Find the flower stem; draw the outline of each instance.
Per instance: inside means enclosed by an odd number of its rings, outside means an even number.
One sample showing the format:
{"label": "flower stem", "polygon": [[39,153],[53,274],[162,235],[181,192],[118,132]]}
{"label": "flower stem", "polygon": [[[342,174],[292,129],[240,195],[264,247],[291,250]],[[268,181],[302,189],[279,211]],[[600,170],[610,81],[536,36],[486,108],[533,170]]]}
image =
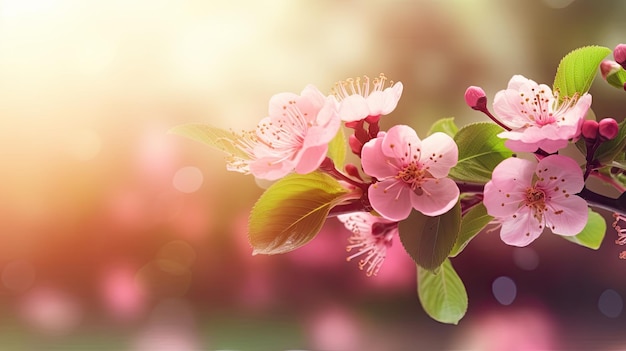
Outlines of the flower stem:
{"label": "flower stem", "polygon": [[335,178],[335,179],[344,181],[354,186],[359,188],[365,192],[367,192],[368,184],[358,180],[356,180],[347,176],[335,168],[334,161],[327,156],[322,163],[319,168],[323,171]]}

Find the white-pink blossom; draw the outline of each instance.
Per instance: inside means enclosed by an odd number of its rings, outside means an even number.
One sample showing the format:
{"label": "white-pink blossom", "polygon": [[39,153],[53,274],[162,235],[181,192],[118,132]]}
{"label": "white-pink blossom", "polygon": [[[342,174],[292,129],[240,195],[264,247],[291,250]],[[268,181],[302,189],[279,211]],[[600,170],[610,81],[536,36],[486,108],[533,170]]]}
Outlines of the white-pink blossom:
{"label": "white-pink blossom", "polygon": [[501,223],[500,235],[504,243],[515,246],[526,246],[537,238],[547,228],[556,234],[571,236],[580,233],[585,226],[588,218],[587,202],[576,194],[583,190],[584,182],[582,171],[576,162],[569,157],[558,155],[550,155],[538,162],[519,158],[508,158],[501,162],[493,171],[491,180],[484,187],[484,204],[489,215],[495,217],[496,222]]}
{"label": "white-pink blossom", "polygon": [[493,107],[498,120],[512,130],[502,132],[497,136],[507,139],[504,145],[516,152],[533,152],[540,148],[549,153],[554,153],[567,145],[570,139],[578,137],[583,122],[592,100],[591,95],[586,93],[578,98],[565,99],[562,103],[559,103],[559,97],[554,94],[549,86],[537,83],[520,75],[515,75],[511,79],[506,90],[502,90],[497,93],[494,100]]}
{"label": "white-pink blossom", "polygon": [[376,275],[380,269],[386,257],[387,249],[392,246],[393,237],[398,235],[398,227],[396,222],[364,212],[356,212],[336,216],[352,234],[349,239],[348,251],[356,250],[357,251],[346,259],[349,261],[360,256],[359,266],[360,270],[365,268],[367,276]]}
{"label": "white-pink blossom", "polygon": [[396,107],[402,93],[403,87],[401,81],[393,84],[392,80],[388,82],[384,74],[380,74],[379,78],[374,78],[371,82],[369,77],[365,76],[361,80],[360,76],[354,79],[351,78],[344,81],[337,82],[332,90],[333,95],[340,101],[339,114],[344,122],[352,122],[362,120],[370,116],[377,116],[386,115],[392,112]]}
{"label": "white-pink blossom", "polygon": [[449,170],[458,162],[458,148],[452,138],[443,133],[435,133],[422,140],[417,135],[411,127],[404,125],[398,125],[389,129],[388,133],[380,132],[377,138],[371,140],[364,145],[362,152],[362,164],[364,172],[378,181],[368,188],[368,198],[373,208],[381,215],[391,220],[399,221],[407,218],[413,208],[428,216],[436,216],[445,213],[455,205],[459,196],[459,189],[454,181],[447,177]]}
{"label": "white-pink blossom", "polygon": [[340,128],[341,122],[338,114],[337,103],[334,97],[325,97],[315,86],[307,85],[300,95],[292,93],[280,93],[275,95],[270,99],[268,116],[259,122],[254,140],[248,144],[250,158],[248,162],[249,170],[255,177],[270,180],[276,180],[294,171],[301,174],[309,173],[317,169],[326,156],[329,142],[334,138]]}

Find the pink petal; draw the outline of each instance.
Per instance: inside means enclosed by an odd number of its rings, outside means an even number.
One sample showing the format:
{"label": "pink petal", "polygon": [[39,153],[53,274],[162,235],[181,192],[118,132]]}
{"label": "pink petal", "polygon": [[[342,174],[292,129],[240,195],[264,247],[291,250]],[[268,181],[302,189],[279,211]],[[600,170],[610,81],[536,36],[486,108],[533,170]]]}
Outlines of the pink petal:
{"label": "pink petal", "polygon": [[382,91],[376,91],[371,93],[367,98],[367,102],[369,107],[369,115],[386,115],[392,112],[396,108],[402,92],[403,86],[401,82],[398,82],[392,87],[387,88]]}
{"label": "pink petal", "polygon": [[[509,139],[505,141],[505,146],[511,150],[511,151],[518,152],[532,152],[536,151],[539,147],[537,143],[525,143],[521,141],[517,140]],[[502,133],[497,136],[503,138]]]}
{"label": "pink petal", "polygon": [[338,125],[337,130],[341,124],[341,119],[338,112],[339,106],[337,101],[334,96],[328,96],[325,100],[323,105],[314,117],[314,121],[316,125],[321,126],[325,126],[337,124]]}
{"label": "pink petal", "polygon": [[428,216],[437,216],[447,212],[457,203],[460,192],[455,182],[449,178],[440,178],[442,179],[428,180],[422,184],[422,192],[419,196],[416,192],[411,192],[410,197],[413,208]]}
{"label": "pink petal", "polygon": [[368,175],[379,179],[383,179],[396,176],[400,168],[399,166],[395,165],[395,160],[391,160],[382,153],[382,143],[385,135],[383,135],[369,141],[363,146],[361,155],[363,171]]}
{"label": "pink petal", "polygon": [[269,105],[268,116],[273,116],[278,117],[282,116],[286,107],[290,105],[290,101],[294,101],[301,98],[296,93],[285,92],[283,93],[279,93],[274,95],[270,98]]}
{"label": "pink petal", "polygon": [[581,232],[588,220],[588,206],[586,201],[578,196],[570,196],[567,198],[563,197],[556,199],[552,199],[549,203],[549,209],[545,212],[546,225],[551,229],[553,233],[561,235],[575,235]]}
{"label": "pink petal", "polygon": [[372,206],[378,213],[389,220],[398,221],[406,219],[409,215],[412,209],[411,199],[410,196],[411,190],[402,182],[392,178],[374,184],[369,187],[368,194],[369,199]]}
{"label": "pink petal", "polygon": [[515,218],[510,217],[503,221],[500,233],[501,238],[506,244],[521,247],[526,246],[540,236],[543,231],[543,224],[539,223],[537,219],[532,216],[530,209],[524,207],[515,214]]}
{"label": "pink petal", "polygon": [[422,140],[421,149],[422,151],[420,161],[435,178],[442,178],[447,176],[450,169],[456,165],[458,161],[458,147],[452,138],[446,134],[440,132],[436,132]]}
{"label": "pink petal", "polygon": [[255,177],[268,180],[276,180],[285,176],[290,173],[294,166],[291,161],[287,160],[280,162],[276,162],[276,159],[272,157],[267,157],[263,158],[259,158],[250,163],[250,171]]}
{"label": "pink petal", "polygon": [[519,92],[516,90],[512,90],[508,89],[497,92],[494,99],[493,106],[494,111],[498,119],[504,124],[514,129],[523,127],[528,121],[528,119],[520,113],[520,107],[521,99]]}
{"label": "pink petal", "polygon": [[517,192],[524,191],[531,186],[531,181],[536,169],[536,162],[519,158],[511,157],[503,161],[495,167],[492,173],[492,181],[497,189],[498,189],[512,193]]}
{"label": "pink petal", "polygon": [[413,161],[419,160],[420,156],[421,141],[414,130],[410,127],[405,125],[397,125],[390,128],[383,140],[382,147],[382,151],[386,156],[397,160],[399,164],[406,165]]}
{"label": "pink petal", "polygon": [[328,144],[323,145],[315,146],[309,148],[303,149],[296,161],[295,172],[302,174],[306,174],[311,172],[317,169],[325,158],[328,148]]}
{"label": "pink petal", "polygon": [[510,191],[498,189],[491,180],[486,183],[484,190],[484,197],[483,202],[489,215],[496,217],[508,217],[516,213],[520,205],[524,200],[525,192],[519,191]]}
{"label": "pink petal", "polygon": [[339,114],[342,120],[346,122],[358,121],[363,119],[367,117],[370,112],[368,104],[363,96],[357,94],[351,95],[343,99],[340,103],[339,110]]}
{"label": "pink petal", "polygon": [[568,194],[575,194],[581,191],[584,185],[583,172],[574,159],[565,156],[557,155],[551,155],[543,159],[538,163],[536,172],[539,177],[536,186],[540,187],[545,190],[552,198],[562,197]]}
{"label": "pink petal", "polygon": [[507,85],[507,89],[518,90],[519,90],[523,87],[529,85],[536,87],[537,83],[534,81],[525,77],[522,75],[514,75],[510,80]]}

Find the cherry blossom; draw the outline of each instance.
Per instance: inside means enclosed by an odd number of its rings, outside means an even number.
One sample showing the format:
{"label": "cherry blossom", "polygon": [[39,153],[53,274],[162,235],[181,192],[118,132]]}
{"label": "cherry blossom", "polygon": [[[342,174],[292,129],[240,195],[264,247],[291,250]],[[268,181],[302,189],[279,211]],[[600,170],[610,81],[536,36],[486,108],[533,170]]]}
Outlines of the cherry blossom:
{"label": "cherry blossom", "polygon": [[380,132],[377,138],[371,140],[364,145],[362,153],[362,164],[364,172],[378,181],[368,188],[368,197],[373,208],[381,215],[391,220],[399,221],[407,218],[413,208],[428,216],[435,216],[443,214],[452,208],[459,198],[459,190],[454,181],[447,178],[450,168],[457,164],[458,156],[458,149],[452,138],[443,133],[435,133],[421,141],[415,131],[407,125],[398,125],[389,129],[388,133]]}
{"label": "cherry blossom", "polygon": [[328,143],[332,140],[339,130],[341,123],[337,110],[337,103],[334,97],[325,97],[315,86],[307,85],[300,95],[292,93],[282,93],[274,95],[270,100],[269,107],[269,116],[260,121],[257,127],[255,139],[251,145],[251,159],[249,163],[249,170],[255,177],[271,180],[276,180],[294,171],[301,174],[309,173],[317,169],[324,159],[328,149]]}
{"label": "cherry blossom", "polygon": [[386,257],[387,250],[392,244],[393,237],[398,235],[398,226],[396,222],[364,212],[358,212],[336,216],[352,234],[349,238],[348,252],[354,249],[358,251],[347,258],[348,262],[357,257],[361,257],[359,264],[360,269],[366,268],[366,274],[369,276],[377,274],[381,267]]}
{"label": "cherry blossom", "polygon": [[353,79],[351,78],[344,81],[337,82],[332,90],[333,95],[340,101],[339,114],[344,122],[353,122],[362,120],[370,116],[377,116],[386,115],[392,112],[396,107],[403,90],[403,86],[401,82],[393,83],[392,81],[388,81],[384,74],[380,74],[379,77],[372,80],[365,75],[362,80],[360,77]]}
{"label": "cherry blossom", "polygon": [[512,130],[502,132],[497,136],[507,139],[504,145],[516,152],[533,152],[541,149],[549,153],[554,153],[568,144],[569,140],[578,136],[585,116],[591,104],[591,95],[585,93],[579,98],[567,99],[560,104],[558,98],[547,85],[537,83],[520,75],[515,75],[511,79],[506,90],[501,90],[496,94],[493,105],[495,113],[500,121]]}
{"label": "cherry blossom", "polygon": [[584,183],[582,171],[575,161],[569,157],[558,155],[550,155],[538,162],[519,158],[510,158],[503,161],[495,168],[492,174],[492,180],[485,185],[484,194],[484,204],[489,215],[495,217],[496,221],[501,223],[500,235],[503,241],[507,244],[515,246],[526,246],[536,239],[546,227],[556,234],[570,236],[580,233],[586,224],[588,215],[587,202],[576,194],[583,189]]}

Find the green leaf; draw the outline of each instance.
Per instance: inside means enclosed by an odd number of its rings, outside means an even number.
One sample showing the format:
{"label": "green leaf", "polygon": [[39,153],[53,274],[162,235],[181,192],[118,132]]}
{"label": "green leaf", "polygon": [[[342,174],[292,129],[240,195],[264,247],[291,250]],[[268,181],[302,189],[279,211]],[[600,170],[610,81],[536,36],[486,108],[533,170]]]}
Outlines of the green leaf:
{"label": "green leaf", "polygon": [[315,172],[307,174],[293,174],[281,179],[268,188],[257,201],[251,212],[248,225],[248,234],[249,240],[254,249],[254,254],[275,254],[289,252],[302,246],[314,238],[324,223],[331,208],[341,201],[343,196],[348,193],[335,179],[324,173]]}
{"label": "green leaf", "polygon": [[468,297],[463,283],[453,267],[449,259],[446,259],[436,274],[418,266],[418,294],[420,302],[424,310],[431,318],[442,323],[453,324],[457,324],[463,317],[467,311],[468,301]]}
{"label": "green leaf", "polygon": [[572,51],[563,58],[558,66],[553,86],[553,91],[558,91],[560,100],[567,97],[569,98],[586,93],[589,89],[598,71],[599,66],[602,61],[612,51],[608,48],[599,46],[587,46]]}
{"label": "green leaf", "polygon": [[228,131],[205,124],[195,124],[191,123],[177,126],[169,130],[170,133],[180,135],[227,153],[233,156],[248,159],[250,156],[239,147],[244,139],[243,137],[238,135],[232,131]]}
{"label": "green leaf", "polygon": [[587,224],[581,232],[574,236],[561,236],[565,239],[582,246],[596,250],[600,247],[606,232],[606,220],[599,214],[590,209],[589,210],[589,215]]}
{"label": "green leaf", "polygon": [[626,82],[626,71],[622,68],[620,68],[620,70],[613,74],[608,76],[607,78],[607,82],[611,85],[622,90],[624,90],[624,85]]}
{"label": "green leaf", "polygon": [[608,164],[612,162],[616,157],[622,154],[626,145],[626,120],[623,120],[618,124],[619,128],[618,135],[613,139],[605,142],[600,145],[596,151],[594,157],[603,164]]}
{"label": "green leaf", "polygon": [[461,217],[460,203],[458,203],[449,211],[440,216],[434,217],[427,216],[417,211],[412,211],[411,215],[405,220],[399,223],[399,233],[400,239],[406,251],[419,266],[429,270],[436,270],[448,256],[452,249],[457,239],[459,232]]}
{"label": "green leaf", "polygon": [[327,156],[332,159],[337,169],[341,169],[343,166],[345,161],[347,144],[343,129],[341,127],[338,132],[334,138],[330,142],[328,148]]}
{"label": "green leaf", "polygon": [[430,135],[436,132],[442,132],[450,136],[450,137],[454,137],[458,130],[458,128],[454,122],[454,117],[450,117],[448,118],[444,118],[440,119],[433,124],[429,130],[427,135]]}
{"label": "green leaf", "polygon": [[499,163],[513,154],[509,149],[504,146],[504,140],[496,135],[504,130],[497,125],[492,123],[481,122],[467,125],[460,129],[454,138],[459,150],[459,157],[457,165],[450,170],[449,176],[454,179],[461,181],[465,181],[477,183],[487,183],[491,178],[491,174],[493,170]]}
{"label": "green leaf", "polygon": [[486,226],[490,223],[493,217],[487,214],[487,210],[482,202],[468,211],[462,218],[461,222],[459,235],[449,256],[452,257],[456,257],[478,233]]}

